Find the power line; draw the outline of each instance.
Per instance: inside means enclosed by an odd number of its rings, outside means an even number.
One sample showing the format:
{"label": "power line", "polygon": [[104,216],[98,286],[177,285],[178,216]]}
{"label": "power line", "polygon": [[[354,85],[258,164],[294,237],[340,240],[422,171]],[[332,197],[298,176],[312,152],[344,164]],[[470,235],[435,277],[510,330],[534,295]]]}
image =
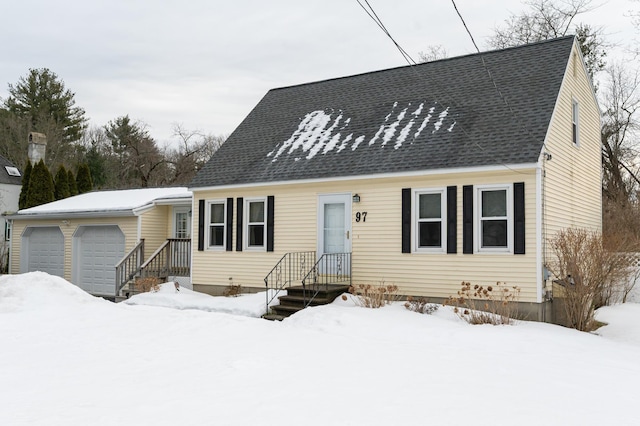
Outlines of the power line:
{"label": "power line", "polygon": [[406,61],[410,66],[418,64],[416,62],[400,45],[393,37],[384,25],[373,8],[369,3],[368,0],[364,0],[367,7],[364,6],[360,0],[356,0],[361,7],[389,38],[399,51]]}
{"label": "power line", "polygon": [[[451,0],[454,8],[473,44],[478,53],[484,68],[486,71],[494,87],[500,98],[508,109],[513,117],[526,133],[531,137],[534,142],[536,139],[528,128],[519,119],[517,113],[512,108],[500,89],[484,59],[484,54],[480,50],[473,36],[459,10],[454,0]],[[544,141],[543,142],[543,146],[545,150],[548,150]]]}
{"label": "power line", "polygon": [[[417,63],[393,37],[387,29],[371,5],[368,0],[364,0],[366,7],[360,0],[356,0],[361,7],[376,24],[389,38],[413,70],[420,81],[422,77],[416,68]],[[501,99],[518,123],[535,142],[536,138],[532,134],[517,118],[517,116],[498,87],[496,82],[486,64],[483,56],[456,5],[454,0],[452,0],[455,9],[463,24],[475,47],[478,52],[484,68],[485,68],[493,85]],[[455,97],[444,88],[440,86],[435,80],[431,80],[431,83],[449,98],[452,100],[453,105],[457,108],[459,104]],[[486,153],[488,150],[481,145],[469,134],[461,123],[457,125],[463,133],[467,136],[468,140],[477,146],[482,151]],[[503,162],[499,162],[502,166],[516,173],[523,174],[530,174],[528,173],[519,171],[512,168]],[[438,103],[437,99],[433,100]]]}

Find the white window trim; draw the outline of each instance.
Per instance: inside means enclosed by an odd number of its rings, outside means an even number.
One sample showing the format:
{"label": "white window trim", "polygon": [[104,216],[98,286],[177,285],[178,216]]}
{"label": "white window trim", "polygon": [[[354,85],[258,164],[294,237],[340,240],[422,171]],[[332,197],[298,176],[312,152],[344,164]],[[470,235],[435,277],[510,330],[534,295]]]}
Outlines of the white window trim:
{"label": "white window trim", "polygon": [[[251,251],[266,251],[267,241],[267,211],[268,213],[267,197],[257,197],[253,198],[245,198],[244,202],[243,221],[243,244],[244,250]],[[263,223],[263,246],[249,246],[249,226],[250,204],[253,202],[264,202],[264,213],[263,222],[256,222],[255,224]]]}
{"label": "white window trim", "polygon": [[[575,147],[580,147],[580,109],[578,99],[572,98],[571,112],[572,134],[572,142]],[[574,133],[573,129],[575,125],[575,142],[573,142]]]}
{"label": "white window trim", "polygon": [[[474,197],[474,225],[475,229],[474,242],[474,253],[513,253],[514,228],[513,201],[513,184],[492,184],[490,185],[479,185],[475,186]],[[506,200],[507,208],[507,247],[482,247],[482,214],[481,216],[482,208],[481,202],[482,200],[481,193],[484,191],[494,191],[497,190],[507,190]]]}
{"label": "white window trim", "polygon": [[[206,201],[205,224],[205,246],[206,250],[217,251],[226,251],[227,231],[227,199],[213,199]],[[212,246],[210,239],[210,230],[211,224],[210,220],[211,210],[211,204],[223,204],[223,244],[219,246]]]}
{"label": "white window trim", "polygon": [[[412,251],[415,253],[445,253],[446,249],[447,225],[447,211],[446,188],[421,188],[413,190],[412,199],[411,219],[412,221]],[[418,247],[418,220],[419,198],[421,194],[441,194],[441,243],[440,247]]]}

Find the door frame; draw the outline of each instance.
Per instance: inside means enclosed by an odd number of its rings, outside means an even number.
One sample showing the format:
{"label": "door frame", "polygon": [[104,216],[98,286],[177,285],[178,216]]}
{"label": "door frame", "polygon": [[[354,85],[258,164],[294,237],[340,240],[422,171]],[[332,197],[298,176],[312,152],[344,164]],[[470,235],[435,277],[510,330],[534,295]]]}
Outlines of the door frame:
{"label": "door frame", "polygon": [[176,205],[172,207],[172,225],[171,238],[179,238],[176,236],[177,228],[177,213],[187,213],[187,231],[189,235],[185,238],[191,238],[191,233],[192,229],[191,224],[191,205]]}
{"label": "door frame", "polygon": [[344,203],[345,223],[345,253],[350,253],[352,248],[351,240],[352,240],[352,193],[331,193],[329,194],[318,194],[317,215],[317,224],[316,228],[317,236],[317,258],[319,259],[324,253],[324,205],[327,204]]}

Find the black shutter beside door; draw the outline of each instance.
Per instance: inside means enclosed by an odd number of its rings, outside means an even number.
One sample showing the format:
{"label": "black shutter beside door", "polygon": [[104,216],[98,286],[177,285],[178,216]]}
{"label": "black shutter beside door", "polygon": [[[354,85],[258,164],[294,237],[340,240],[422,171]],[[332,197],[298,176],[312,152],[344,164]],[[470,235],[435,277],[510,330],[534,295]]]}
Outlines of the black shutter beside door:
{"label": "black shutter beside door", "polygon": [[266,252],[274,252],[274,196],[267,196],[267,218],[266,222],[267,230]]}

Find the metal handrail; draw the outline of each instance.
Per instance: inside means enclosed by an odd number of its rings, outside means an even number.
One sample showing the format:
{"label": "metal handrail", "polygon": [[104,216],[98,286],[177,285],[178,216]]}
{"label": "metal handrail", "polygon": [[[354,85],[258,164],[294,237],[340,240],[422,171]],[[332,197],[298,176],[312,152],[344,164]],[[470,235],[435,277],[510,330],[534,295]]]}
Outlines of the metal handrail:
{"label": "metal handrail", "polygon": [[115,281],[116,280],[115,295],[118,296],[123,287],[132,279],[139,274],[142,262],[144,258],[144,239],[141,239],[139,243],[115,265],[116,271]]}
{"label": "metal handrail", "polygon": [[305,276],[302,280],[304,308],[308,307],[313,300],[318,294],[323,285],[327,291],[329,284],[346,284],[351,285],[351,253],[324,253],[318,260]]}
{"label": "metal handrail", "polygon": [[309,266],[315,264],[316,260],[316,251],[306,251],[304,252],[292,252],[284,254],[264,279],[266,290],[266,309],[269,310],[269,304],[273,301],[280,291],[296,282],[300,282],[307,273]]}

